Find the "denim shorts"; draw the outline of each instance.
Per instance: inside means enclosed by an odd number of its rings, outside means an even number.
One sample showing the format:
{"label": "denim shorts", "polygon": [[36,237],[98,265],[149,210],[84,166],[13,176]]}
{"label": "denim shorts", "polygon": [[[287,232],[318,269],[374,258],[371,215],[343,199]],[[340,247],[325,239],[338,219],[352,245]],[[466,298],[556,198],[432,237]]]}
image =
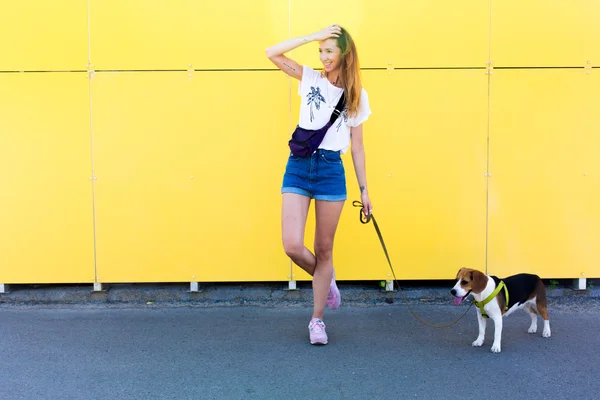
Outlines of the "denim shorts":
{"label": "denim shorts", "polygon": [[331,201],[343,201],[347,199],[345,171],[340,152],[321,149],[319,149],[308,157],[297,157],[291,154],[288,159],[281,189],[281,193],[294,193],[306,196],[316,200]]}

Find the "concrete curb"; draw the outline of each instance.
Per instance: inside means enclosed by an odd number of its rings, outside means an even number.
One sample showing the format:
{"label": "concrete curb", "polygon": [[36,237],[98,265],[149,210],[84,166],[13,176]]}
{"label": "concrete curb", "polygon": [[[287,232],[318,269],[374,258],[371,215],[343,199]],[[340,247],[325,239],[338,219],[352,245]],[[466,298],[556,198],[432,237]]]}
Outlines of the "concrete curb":
{"label": "concrete curb", "polygon": [[[201,284],[199,292],[190,292],[188,284],[105,284],[102,292],[94,292],[90,285],[18,285],[11,287],[10,293],[0,294],[0,307],[47,306],[122,307],[134,307],[150,305],[208,307],[250,305],[268,307],[304,307],[312,305],[312,290],[310,282],[298,282],[298,290],[287,290],[287,283]],[[439,283],[435,286],[412,286],[397,288],[392,292],[388,292],[376,286],[376,282],[338,282],[344,304],[354,306],[373,306],[397,303],[449,305],[453,303],[449,292],[452,283]],[[581,291],[566,287],[547,288],[547,295],[551,304],[571,304],[575,302],[596,301],[600,302],[600,287]]]}

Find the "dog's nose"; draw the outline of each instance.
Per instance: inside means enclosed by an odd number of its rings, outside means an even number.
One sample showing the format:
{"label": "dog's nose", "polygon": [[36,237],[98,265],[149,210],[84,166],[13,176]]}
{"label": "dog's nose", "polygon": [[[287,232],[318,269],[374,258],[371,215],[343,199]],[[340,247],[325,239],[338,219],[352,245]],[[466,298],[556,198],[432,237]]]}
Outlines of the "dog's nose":
{"label": "dog's nose", "polygon": [[456,296],[456,291],[457,290],[453,289],[450,291],[453,296]]}

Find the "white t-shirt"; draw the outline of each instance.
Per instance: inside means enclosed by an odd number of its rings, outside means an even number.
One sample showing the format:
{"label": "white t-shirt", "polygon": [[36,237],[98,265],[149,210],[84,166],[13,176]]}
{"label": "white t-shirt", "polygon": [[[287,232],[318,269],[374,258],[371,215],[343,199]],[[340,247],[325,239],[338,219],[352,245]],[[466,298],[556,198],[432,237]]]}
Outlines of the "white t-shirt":
{"label": "white t-shirt", "polygon": [[[327,78],[322,77],[320,73],[309,67],[304,65],[302,79],[299,85],[298,94],[302,97],[298,125],[306,129],[320,129],[328,122],[344,90],[331,84]],[[350,128],[358,126],[367,120],[371,112],[366,90],[362,88],[360,107],[356,116],[349,118],[346,107],[342,113],[328,130],[319,148],[336,151],[346,152],[350,143]]]}

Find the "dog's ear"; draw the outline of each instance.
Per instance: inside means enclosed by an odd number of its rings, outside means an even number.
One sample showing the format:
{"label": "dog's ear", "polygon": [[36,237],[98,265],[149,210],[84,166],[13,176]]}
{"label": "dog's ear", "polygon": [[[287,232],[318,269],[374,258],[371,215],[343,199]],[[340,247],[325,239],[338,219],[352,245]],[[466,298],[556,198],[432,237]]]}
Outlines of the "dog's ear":
{"label": "dog's ear", "polygon": [[464,272],[468,269],[463,267],[464,268],[459,269],[459,270],[456,275],[455,279],[459,279],[459,277],[463,276]]}
{"label": "dog's ear", "polygon": [[471,290],[475,293],[481,293],[485,288],[487,284],[487,276],[481,272],[476,270],[472,270],[470,274],[471,286]]}

